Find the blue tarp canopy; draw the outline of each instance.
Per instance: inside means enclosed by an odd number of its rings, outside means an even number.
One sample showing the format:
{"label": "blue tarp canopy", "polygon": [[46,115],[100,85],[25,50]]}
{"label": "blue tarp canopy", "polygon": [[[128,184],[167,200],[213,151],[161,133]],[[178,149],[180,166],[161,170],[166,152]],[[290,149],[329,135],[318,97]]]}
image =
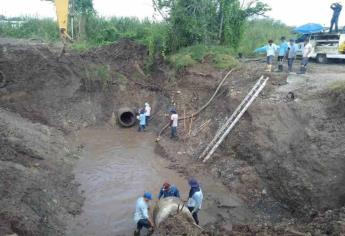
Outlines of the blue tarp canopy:
{"label": "blue tarp canopy", "polygon": [[301,34],[305,34],[318,33],[323,31],[324,30],[322,25],[314,23],[308,23],[310,24],[306,24],[298,27],[294,29],[294,32],[301,33]]}

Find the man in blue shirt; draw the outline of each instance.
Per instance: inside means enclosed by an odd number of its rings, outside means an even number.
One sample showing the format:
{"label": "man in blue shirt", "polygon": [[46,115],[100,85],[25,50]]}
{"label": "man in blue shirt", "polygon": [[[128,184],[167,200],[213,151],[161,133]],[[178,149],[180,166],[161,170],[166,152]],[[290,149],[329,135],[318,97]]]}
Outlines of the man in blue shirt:
{"label": "man in blue shirt", "polygon": [[138,132],[145,131],[146,123],[146,118],[145,111],[146,110],[142,109],[141,108],[140,113],[138,117],[139,123]]}
{"label": "man in blue shirt", "polygon": [[154,222],[150,219],[149,214],[149,203],[152,199],[152,194],[149,192],[145,192],[143,196],[137,199],[134,217],[134,220],[137,225],[137,229],[134,233],[135,236],[139,236],[140,232],[143,227],[148,229],[150,231],[148,232],[153,232],[154,226]]}
{"label": "man in blue shirt", "polygon": [[203,194],[198,182],[197,181],[196,179],[192,178],[187,181],[191,188],[189,194],[188,203],[187,201],[187,206],[190,212],[191,212],[196,224],[199,225],[198,213],[201,208],[203,199]]}
{"label": "man in blue shirt", "polygon": [[278,60],[278,71],[281,72],[283,71],[283,62],[287,52],[289,46],[287,42],[286,43],[286,39],[283,35],[283,37],[281,37],[281,43],[279,47]]}
{"label": "man in blue shirt", "polygon": [[176,186],[172,185],[171,185],[167,182],[165,182],[162,187],[159,193],[158,198],[158,199],[170,197],[175,197],[180,198],[179,190],[178,190]]}
{"label": "man in blue shirt", "polygon": [[335,26],[335,32],[338,32],[338,23],[340,14],[342,10],[342,5],[339,3],[334,3],[331,6],[332,11],[333,9],[333,15],[331,21],[330,32],[331,34],[333,30],[333,26]]}

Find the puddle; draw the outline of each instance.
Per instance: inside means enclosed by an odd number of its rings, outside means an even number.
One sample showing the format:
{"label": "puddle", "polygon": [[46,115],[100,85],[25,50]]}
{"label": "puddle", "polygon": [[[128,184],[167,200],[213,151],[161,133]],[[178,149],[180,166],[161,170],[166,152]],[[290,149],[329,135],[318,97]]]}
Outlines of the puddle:
{"label": "puddle", "polygon": [[167,180],[179,187],[183,200],[187,198],[189,189],[186,180],[174,171],[167,168],[168,162],[154,153],[154,136],[149,133],[139,133],[134,129],[89,128],[77,133],[75,138],[76,144],[84,144],[84,150],[81,158],[76,165],[75,170],[76,179],[81,185],[80,189],[86,199],[82,211],[81,215],[76,217],[75,222],[71,222],[68,228],[67,235],[84,236],[132,235],[135,228],[133,220],[133,215],[136,199],[145,191],[151,191],[156,197],[163,182]]}

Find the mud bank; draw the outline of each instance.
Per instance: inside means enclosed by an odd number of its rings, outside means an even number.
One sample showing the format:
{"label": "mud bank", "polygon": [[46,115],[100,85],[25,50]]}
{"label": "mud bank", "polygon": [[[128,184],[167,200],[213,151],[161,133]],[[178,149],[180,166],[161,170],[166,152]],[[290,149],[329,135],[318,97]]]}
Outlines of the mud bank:
{"label": "mud bank", "polygon": [[[167,65],[160,65],[150,77],[143,72],[146,49],[128,40],[110,45],[81,54],[70,52],[59,58],[55,45],[29,44],[24,41],[0,40],[1,52],[0,68],[8,80],[6,86],[0,89],[1,123],[0,127],[1,157],[1,185],[0,234],[13,233],[29,235],[64,235],[66,222],[81,209],[82,195],[86,197],[83,213],[69,226],[69,232],[78,235],[92,233],[96,235],[119,233],[126,235],[132,227],[132,212],[134,200],[145,188],[156,193],[167,174],[184,190],[185,179],[176,176],[195,176],[202,182],[205,193],[205,203],[201,215],[201,222],[209,235],[281,234],[291,227],[302,232],[341,235],[343,226],[344,186],[344,92],[341,88],[345,77],[344,67],[337,65],[311,66],[310,74],[303,76],[271,73],[269,84],[241,120],[239,124],[216,152],[211,162],[203,164],[196,159],[220,126],[236,107],[262,73],[265,64],[255,62],[242,65],[223,86],[209,107],[197,117],[180,123],[178,141],[170,140],[166,132],[158,145],[154,146],[155,137],[145,134],[145,138],[138,136],[135,130],[123,132],[116,129],[116,111],[122,106],[137,108],[147,101],[152,104],[153,118],[150,128],[153,132],[158,131],[168,119],[168,110],[174,102],[180,116],[192,114],[205,104],[226,72],[217,70],[208,64],[196,65],[180,74],[173,73]],[[78,194],[71,167],[76,160],[74,149],[68,147],[64,135],[97,124],[113,128],[101,131],[82,130],[80,134],[76,133],[74,142],[85,146],[74,172],[82,185]],[[290,91],[295,94],[295,100],[289,100],[285,97]],[[169,161],[163,161],[152,152],[155,147],[155,151]],[[143,171],[135,172],[137,164],[143,165]],[[341,84],[334,87],[333,81],[337,81]]]}

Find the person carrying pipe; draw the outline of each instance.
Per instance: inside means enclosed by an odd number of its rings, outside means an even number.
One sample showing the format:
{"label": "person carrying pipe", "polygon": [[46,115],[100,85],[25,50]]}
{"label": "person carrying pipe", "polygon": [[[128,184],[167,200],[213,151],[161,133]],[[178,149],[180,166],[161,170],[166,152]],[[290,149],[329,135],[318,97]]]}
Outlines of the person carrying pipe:
{"label": "person carrying pipe", "polygon": [[141,108],[139,116],[137,117],[139,121],[138,133],[139,132],[145,131],[146,125],[146,120],[145,111],[146,110],[142,109]]}
{"label": "person carrying pipe", "polygon": [[171,133],[171,139],[178,138],[177,134],[178,120],[179,118],[177,113],[176,110],[172,110],[171,113],[170,121]]}
{"label": "person carrying pipe", "polygon": [[189,184],[191,188],[190,189],[189,195],[187,203],[187,206],[192,215],[194,219],[196,224],[199,225],[198,212],[200,211],[202,204],[203,198],[203,194],[199,184],[197,180],[193,178],[192,178],[188,180],[188,184]]}
{"label": "person carrying pipe", "polygon": [[331,6],[331,8],[333,11],[333,15],[331,20],[330,31],[328,32],[332,33],[333,29],[333,25],[335,28],[335,32],[338,32],[338,23],[340,14],[342,10],[342,6],[338,1],[337,3],[333,3]]}
{"label": "person carrying pipe", "polygon": [[286,56],[287,51],[289,46],[286,40],[286,37],[284,36],[282,37],[281,38],[281,43],[279,47],[278,60],[278,70],[279,72],[283,72],[283,67],[284,59]]}
{"label": "person carrying pipe", "polygon": [[149,203],[152,199],[152,194],[149,192],[145,192],[142,197],[138,198],[136,202],[136,206],[134,216],[134,220],[137,225],[137,228],[134,233],[135,236],[140,236],[140,232],[143,228],[147,228],[149,231],[149,235],[153,233],[155,225],[154,224],[149,215]]}
{"label": "person carrying pipe", "polygon": [[269,40],[267,46],[266,44],[265,48],[267,55],[267,65],[266,72],[272,72],[273,62],[273,60],[275,56],[276,52],[278,48],[276,44],[273,43],[273,40]]}
{"label": "person carrying pipe", "polygon": [[160,200],[162,198],[173,197],[180,198],[180,194],[178,188],[176,186],[172,185],[171,186],[168,182],[164,182],[162,187],[158,195],[158,199]]}
{"label": "person carrying pipe", "polygon": [[307,69],[307,64],[308,66],[309,59],[313,50],[313,48],[308,38],[306,39],[305,39],[304,43],[302,59],[301,63],[300,74],[305,74]]}
{"label": "person carrying pipe", "polygon": [[146,122],[146,126],[148,126],[150,118],[151,110],[151,108],[148,102],[146,102],[145,105],[145,110]]}

